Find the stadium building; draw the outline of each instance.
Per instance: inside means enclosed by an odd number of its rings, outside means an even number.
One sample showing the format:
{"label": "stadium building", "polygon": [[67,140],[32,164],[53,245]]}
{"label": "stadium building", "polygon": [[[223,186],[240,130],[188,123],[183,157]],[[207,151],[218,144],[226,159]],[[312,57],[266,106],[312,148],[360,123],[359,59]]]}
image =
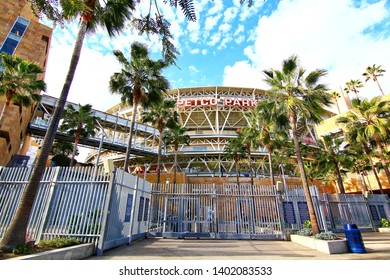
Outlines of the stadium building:
{"label": "stadium building", "polygon": [[[203,87],[180,88],[170,90],[166,93],[165,98],[176,100],[176,108],[181,124],[188,129],[187,133],[190,137],[190,144],[179,148],[179,170],[188,177],[225,177],[229,175],[235,175],[234,161],[227,159],[224,154],[224,149],[229,139],[237,137],[237,131],[248,126],[248,117],[246,113],[255,107],[258,101],[266,98],[264,90],[252,88],[213,86]],[[253,166],[253,173],[258,178],[269,176],[267,153],[266,149],[260,148],[251,151]],[[315,147],[316,139],[315,130],[312,125],[301,123],[299,129],[301,141]],[[132,108],[126,107],[122,104],[118,104],[106,112],[130,119],[132,112]],[[171,147],[167,147],[163,163],[162,172],[168,173],[172,171],[173,152]],[[107,151],[100,156],[100,160],[111,159],[119,166],[124,162],[124,155]],[[240,177],[249,177],[248,164],[244,160],[240,167]],[[144,169],[142,163],[149,160],[138,158],[133,161],[135,171]],[[89,155],[88,161],[93,163],[96,158],[96,153]],[[150,172],[156,169],[153,165]]]}

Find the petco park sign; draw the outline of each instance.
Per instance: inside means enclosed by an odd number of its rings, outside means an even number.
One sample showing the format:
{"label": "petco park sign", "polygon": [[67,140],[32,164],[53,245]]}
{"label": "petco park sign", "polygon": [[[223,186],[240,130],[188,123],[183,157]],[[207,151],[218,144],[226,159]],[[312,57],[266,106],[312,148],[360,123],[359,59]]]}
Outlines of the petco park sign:
{"label": "petco park sign", "polygon": [[202,98],[188,98],[178,99],[177,102],[177,107],[194,107],[211,106],[215,106],[219,105],[221,106],[242,107],[254,107],[258,104],[256,99],[245,98],[225,97],[218,98],[212,97],[204,97]]}

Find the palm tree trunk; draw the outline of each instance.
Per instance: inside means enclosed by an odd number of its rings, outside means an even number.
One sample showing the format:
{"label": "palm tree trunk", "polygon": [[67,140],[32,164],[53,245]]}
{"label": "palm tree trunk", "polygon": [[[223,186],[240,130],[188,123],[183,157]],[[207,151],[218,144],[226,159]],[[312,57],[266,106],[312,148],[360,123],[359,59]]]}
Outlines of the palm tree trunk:
{"label": "palm tree trunk", "polygon": [[236,174],[236,177],[238,189],[240,189],[239,175],[239,171],[238,160],[237,158],[233,160],[235,161]]}
{"label": "palm tree trunk", "polygon": [[377,147],[378,151],[380,155],[381,162],[385,171],[385,172],[387,179],[388,183],[390,183],[390,172],[388,166],[388,164],[383,152],[382,146],[378,138],[375,139],[375,140]]}
{"label": "palm tree trunk", "polygon": [[8,93],[7,95],[7,99],[5,103],[4,104],[0,117],[0,127],[1,127],[4,117],[6,109],[7,109],[12,99],[12,93]]}
{"label": "palm tree trunk", "polygon": [[383,97],[385,95],[377,79],[376,78],[376,82]]}
{"label": "palm tree trunk", "polygon": [[370,162],[370,164],[372,168],[373,172],[378,184],[381,194],[384,194],[381,182],[375,168],[375,166],[373,162],[372,158],[369,151],[368,147],[364,145],[364,151],[368,158]]}
{"label": "palm tree trunk", "polygon": [[340,108],[338,103],[337,96],[335,99],[337,108],[338,110],[338,114],[340,114],[341,113]]}
{"label": "palm tree trunk", "polygon": [[72,154],[71,160],[70,163],[70,167],[74,166],[73,165],[74,160],[76,153],[77,147],[80,137],[79,135],[76,135],[73,149]]}
{"label": "palm tree trunk", "polygon": [[126,151],[124,166],[123,167],[126,172],[128,172],[128,169],[131,152],[131,148],[133,135],[134,128],[136,117],[138,105],[138,100],[133,100],[133,108],[132,117],[129,134],[129,138]]}
{"label": "palm tree trunk", "polygon": [[176,178],[177,176],[177,150],[175,147],[174,162],[174,187],[175,189],[177,178]]}
{"label": "palm tree trunk", "polygon": [[362,181],[362,194],[364,195],[365,192],[369,190],[368,189],[363,175],[360,171],[359,167],[356,165],[355,164],[355,168],[360,177],[360,178]]}
{"label": "palm tree trunk", "polygon": [[355,94],[357,99],[359,99],[359,98],[358,94],[356,90],[354,90]]}
{"label": "palm tree trunk", "polygon": [[337,181],[337,183],[339,187],[340,193],[345,194],[345,191],[342,178],[341,175],[340,169],[339,168],[339,164],[335,158],[333,152],[332,155],[332,159],[335,166],[335,170]]}
{"label": "palm tree trunk", "polygon": [[6,252],[13,251],[11,250],[20,244],[24,244],[26,235],[28,222],[31,211],[46,164],[46,162],[50,153],[66,101],[72,82],[80,56],[83,43],[87,27],[87,22],[82,18],[80,25],[71,60],[68,72],[56,107],[47,131],[44,140],[40,155],[38,157],[36,163],[29,181],[25,188],[15,215],[0,244],[0,249]]}
{"label": "palm tree trunk", "polygon": [[160,126],[159,124],[159,146],[158,151],[157,168],[157,187],[160,183],[161,173],[160,169],[161,159],[161,154],[163,139],[163,132],[162,125]]}
{"label": "palm tree trunk", "polygon": [[273,165],[272,152],[269,144],[267,147],[269,163],[270,175],[271,184],[272,186],[275,185],[275,180],[274,178]]}
{"label": "palm tree trunk", "polygon": [[251,154],[250,145],[246,145],[247,147],[248,160],[248,164],[250,172],[251,186],[252,190],[253,189],[254,181],[253,176],[252,165]]}
{"label": "palm tree trunk", "polygon": [[312,226],[312,230],[313,234],[314,235],[320,232],[318,224],[316,215],[314,209],[314,207],[310,193],[309,185],[307,179],[305,172],[304,165],[300,150],[297,132],[296,127],[296,121],[295,116],[296,115],[292,114],[289,116],[291,125],[295,149],[299,170],[300,170],[301,178],[306,199],[309,213]]}

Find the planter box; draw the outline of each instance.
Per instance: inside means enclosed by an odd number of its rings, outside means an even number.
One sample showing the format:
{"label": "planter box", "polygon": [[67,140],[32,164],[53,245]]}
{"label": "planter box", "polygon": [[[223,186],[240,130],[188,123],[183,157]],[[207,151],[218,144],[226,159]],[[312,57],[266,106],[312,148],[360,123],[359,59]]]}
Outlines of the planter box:
{"label": "planter box", "polygon": [[88,244],[84,244],[68,247],[62,248],[36,254],[30,255],[14,258],[11,260],[80,260],[88,257],[94,254],[94,244],[90,243],[86,243]]}
{"label": "planter box", "polygon": [[291,241],[309,248],[318,250],[319,251],[329,254],[338,254],[345,253],[349,252],[349,251],[346,239],[330,240],[325,240],[315,239],[314,237],[306,236],[295,235],[291,235]]}
{"label": "planter box", "polygon": [[378,232],[386,233],[390,233],[390,228],[378,228]]}

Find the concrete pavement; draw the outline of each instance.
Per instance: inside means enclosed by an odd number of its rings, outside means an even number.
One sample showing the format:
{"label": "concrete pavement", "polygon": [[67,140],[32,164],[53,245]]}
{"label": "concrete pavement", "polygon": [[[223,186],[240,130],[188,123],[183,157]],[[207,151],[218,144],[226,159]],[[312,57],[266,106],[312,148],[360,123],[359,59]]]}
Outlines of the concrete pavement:
{"label": "concrete pavement", "polygon": [[[390,233],[364,232],[362,234],[367,253],[362,254],[350,253],[329,255],[294,243],[290,241],[254,240],[214,240],[192,239],[175,239],[151,238],[137,241],[131,244],[105,251],[102,257],[95,256],[89,257],[88,260],[210,260],[214,259],[221,260],[388,260],[390,260]],[[340,233],[340,237],[345,236]]]}

